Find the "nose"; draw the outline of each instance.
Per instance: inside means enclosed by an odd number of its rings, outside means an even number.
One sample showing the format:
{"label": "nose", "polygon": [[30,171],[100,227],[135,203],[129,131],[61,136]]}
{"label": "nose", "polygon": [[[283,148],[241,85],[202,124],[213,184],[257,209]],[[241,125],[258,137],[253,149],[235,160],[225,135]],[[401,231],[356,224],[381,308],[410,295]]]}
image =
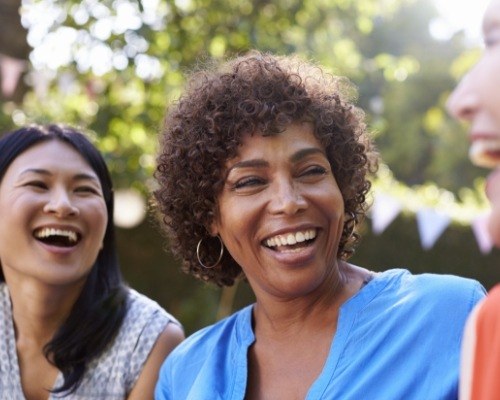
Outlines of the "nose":
{"label": "nose", "polygon": [[51,192],[48,200],[44,207],[44,212],[55,215],[60,218],[76,216],[79,214],[79,210],[72,202],[70,197],[65,189],[58,189]]}
{"label": "nose", "polygon": [[307,201],[304,197],[300,187],[292,181],[287,180],[283,180],[277,184],[276,188],[272,192],[272,197],[269,208],[272,214],[281,214],[292,215],[306,209],[308,205]]}
{"label": "nose", "polygon": [[469,121],[474,117],[479,105],[479,99],[474,90],[473,89],[473,70],[466,74],[462,79],[449,98],[446,105],[449,113],[453,116],[458,119]]}

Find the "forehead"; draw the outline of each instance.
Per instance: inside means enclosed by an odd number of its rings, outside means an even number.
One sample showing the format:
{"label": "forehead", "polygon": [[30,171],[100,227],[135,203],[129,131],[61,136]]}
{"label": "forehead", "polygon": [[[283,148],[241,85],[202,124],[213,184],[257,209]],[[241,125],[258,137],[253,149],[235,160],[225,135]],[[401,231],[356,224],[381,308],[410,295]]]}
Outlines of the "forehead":
{"label": "forehead", "polygon": [[6,175],[15,172],[20,173],[27,169],[32,169],[63,170],[82,172],[89,174],[96,175],[92,168],[79,152],[70,145],[58,140],[51,140],[39,143],[27,149],[18,155],[10,165],[6,171]]}
{"label": "forehead", "polygon": [[314,134],[314,129],[313,124],[305,122],[303,123],[297,123],[290,125],[281,132],[276,134],[263,136],[261,133],[247,134],[243,136],[241,145],[239,148],[237,158],[242,158],[263,156],[276,157],[279,155],[292,155],[297,151],[307,148],[320,148],[324,153],[324,147]]}

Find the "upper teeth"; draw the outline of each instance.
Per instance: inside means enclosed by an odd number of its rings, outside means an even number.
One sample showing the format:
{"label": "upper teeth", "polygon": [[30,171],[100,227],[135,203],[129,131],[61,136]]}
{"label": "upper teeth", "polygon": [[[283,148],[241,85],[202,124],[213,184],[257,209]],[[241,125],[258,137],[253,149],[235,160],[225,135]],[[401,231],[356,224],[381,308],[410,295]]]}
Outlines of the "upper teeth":
{"label": "upper teeth", "polygon": [[44,228],[39,231],[34,235],[38,238],[44,238],[52,236],[63,236],[67,237],[70,241],[75,242],[77,241],[77,233],[73,231],[51,228]]}
{"label": "upper teeth", "polygon": [[292,245],[312,239],[316,237],[316,229],[309,229],[309,230],[294,232],[296,233],[291,233],[284,235],[277,235],[273,237],[266,239],[265,244],[269,247]]}

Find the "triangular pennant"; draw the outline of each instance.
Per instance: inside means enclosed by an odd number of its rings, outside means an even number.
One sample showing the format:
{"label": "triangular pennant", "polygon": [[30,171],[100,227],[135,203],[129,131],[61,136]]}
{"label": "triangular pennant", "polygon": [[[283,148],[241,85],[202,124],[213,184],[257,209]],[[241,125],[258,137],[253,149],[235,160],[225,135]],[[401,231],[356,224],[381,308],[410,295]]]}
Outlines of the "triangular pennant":
{"label": "triangular pennant", "polygon": [[493,242],[489,232],[488,226],[488,222],[490,217],[490,212],[477,216],[472,222],[472,230],[478,244],[480,250],[482,254],[486,254],[490,253],[493,247]]}
{"label": "triangular pennant", "polygon": [[402,205],[399,200],[389,195],[385,194],[377,194],[374,199],[374,202],[371,210],[372,228],[373,232],[377,235],[381,234],[394,220],[400,212],[402,208]]}
{"label": "triangular pennant", "polygon": [[431,249],[435,243],[450,223],[451,219],[449,215],[431,208],[425,208],[417,211],[416,216],[419,233],[422,246],[425,250]]}
{"label": "triangular pennant", "polygon": [[19,79],[21,75],[25,69],[26,61],[24,60],[16,59],[2,54],[0,57],[1,91],[4,98],[9,98],[14,92],[18,84]]}

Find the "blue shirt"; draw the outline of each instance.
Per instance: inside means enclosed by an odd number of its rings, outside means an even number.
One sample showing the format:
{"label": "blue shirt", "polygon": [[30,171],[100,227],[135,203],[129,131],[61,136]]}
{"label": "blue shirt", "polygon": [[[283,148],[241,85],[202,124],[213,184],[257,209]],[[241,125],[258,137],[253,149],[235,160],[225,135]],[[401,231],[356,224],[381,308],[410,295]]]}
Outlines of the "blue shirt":
{"label": "blue shirt", "polygon": [[[427,274],[413,275],[401,268],[381,273],[341,306],[337,329],[323,370],[309,389],[306,400],[331,399],[410,400],[457,399],[460,349],[462,333],[467,316],[476,303],[484,296],[485,290],[478,282],[456,276]],[[162,365],[155,393],[155,400],[217,400],[244,400],[248,373],[247,353],[255,338],[252,328],[252,305],[229,317],[192,335],[176,348]]]}

